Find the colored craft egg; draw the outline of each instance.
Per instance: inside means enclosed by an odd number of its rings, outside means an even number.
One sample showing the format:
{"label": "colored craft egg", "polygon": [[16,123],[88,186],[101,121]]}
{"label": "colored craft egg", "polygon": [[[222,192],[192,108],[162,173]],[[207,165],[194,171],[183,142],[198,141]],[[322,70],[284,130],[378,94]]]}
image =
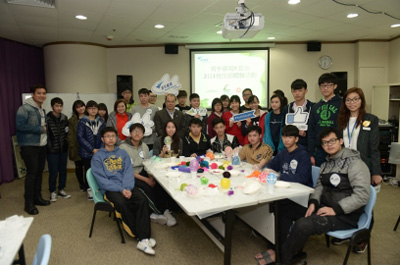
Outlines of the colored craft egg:
{"label": "colored craft egg", "polygon": [[226,178],[230,178],[231,176],[232,175],[228,172],[226,170],[223,174],[223,177]]}
{"label": "colored craft egg", "polygon": [[180,190],[183,191],[184,191],[188,184],[184,183],[182,183],[180,187]]}
{"label": "colored craft egg", "polygon": [[217,163],[213,163],[210,165],[211,169],[217,169],[218,168],[218,164]]}
{"label": "colored craft egg", "polygon": [[230,187],[230,183],[231,184],[229,179],[227,178],[223,178],[220,183],[222,188],[227,189]]}
{"label": "colored craft egg", "polygon": [[224,166],[223,167],[222,165],[217,168],[220,169],[224,170],[225,169]]}
{"label": "colored craft egg", "polygon": [[192,195],[192,196],[197,194],[198,192],[198,190],[196,186],[190,184],[186,186],[186,192],[188,195]]}
{"label": "colored craft egg", "polygon": [[205,177],[201,177],[200,180],[202,185],[207,185],[209,180],[207,180],[209,179]]}

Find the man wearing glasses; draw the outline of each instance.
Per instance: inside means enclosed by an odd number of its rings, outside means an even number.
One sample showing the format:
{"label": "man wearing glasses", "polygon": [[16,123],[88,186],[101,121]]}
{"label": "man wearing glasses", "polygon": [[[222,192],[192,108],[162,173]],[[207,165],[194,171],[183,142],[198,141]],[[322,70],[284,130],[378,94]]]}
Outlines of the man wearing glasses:
{"label": "man wearing glasses", "polygon": [[323,129],[329,127],[337,127],[337,120],[342,102],[342,98],[334,92],[337,87],[337,79],[335,75],[326,72],[325,74],[321,75],[318,82],[322,97],[320,101],[314,105],[310,113],[307,137],[307,143],[312,165],[319,166],[325,161],[327,154],[321,146],[318,136]]}
{"label": "man wearing glasses", "polygon": [[[95,154],[91,162],[92,168],[92,173],[95,178],[104,197],[113,203],[116,211],[121,215],[124,229],[131,237],[136,237],[138,241],[137,248],[147,254],[151,255],[155,255],[154,247],[157,243],[151,236],[151,230],[149,214],[146,197],[140,191],[137,186],[133,177],[133,171],[131,159],[126,151],[115,146],[117,138],[117,132],[115,128],[111,127],[106,127],[101,132],[101,139],[104,144],[104,148],[99,149]],[[143,136],[144,127],[141,132]]]}
{"label": "man wearing glasses", "polygon": [[307,240],[310,235],[326,233],[330,231],[351,229],[356,228],[360,216],[369,199],[370,193],[370,180],[364,176],[369,176],[369,170],[367,166],[361,159],[358,151],[342,147],[343,141],[342,131],[336,128],[329,127],[322,130],[320,136],[321,146],[328,155],[326,162],[322,164],[319,178],[314,192],[310,197],[308,210],[300,205],[296,207],[281,208],[281,227],[290,227],[293,221],[299,218],[293,226],[287,237],[282,243],[281,264],[289,264],[293,255],[303,248]]}

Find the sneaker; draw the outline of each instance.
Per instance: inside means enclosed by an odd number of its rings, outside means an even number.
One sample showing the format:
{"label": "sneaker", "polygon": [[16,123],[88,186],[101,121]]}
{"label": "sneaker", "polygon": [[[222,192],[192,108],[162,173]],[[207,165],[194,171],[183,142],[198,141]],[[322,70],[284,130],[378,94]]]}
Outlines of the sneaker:
{"label": "sneaker", "polygon": [[332,238],[331,243],[332,241],[332,244],[336,245],[340,245],[350,240],[348,239],[344,239]]}
{"label": "sneaker", "polygon": [[152,248],[154,248],[156,245],[156,240],[152,238],[149,238],[149,243]]}
{"label": "sneaker", "polygon": [[153,212],[150,216],[151,221],[157,223],[162,224],[160,225],[164,225],[166,224],[168,220],[166,216],[162,215],[158,215],[154,213]]}
{"label": "sneaker", "polygon": [[138,242],[137,246],[137,250],[138,249],[142,251],[147,254],[151,255],[155,255],[155,251],[154,250],[151,246],[149,239],[142,239],[142,240]]}
{"label": "sneaker", "polygon": [[172,215],[171,213],[167,208],[164,213],[164,215],[167,219],[167,226],[171,227],[177,224],[177,221],[176,220]]}
{"label": "sneaker", "polygon": [[54,190],[54,192],[51,192],[50,199],[51,202],[53,202],[57,201],[57,194]]}
{"label": "sneaker", "polygon": [[67,194],[64,190],[59,190],[58,192],[58,196],[60,196],[66,199],[69,198],[71,198],[71,195]]}
{"label": "sneaker", "polygon": [[87,191],[88,199],[89,201],[93,201],[93,196],[92,192],[90,188],[88,188]]}
{"label": "sneaker", "polygon": [[364,253],[367,248],[368,244],[367,242],[361,242],[357,244],[353,247],[353,251],[356,253],[360,254]]}

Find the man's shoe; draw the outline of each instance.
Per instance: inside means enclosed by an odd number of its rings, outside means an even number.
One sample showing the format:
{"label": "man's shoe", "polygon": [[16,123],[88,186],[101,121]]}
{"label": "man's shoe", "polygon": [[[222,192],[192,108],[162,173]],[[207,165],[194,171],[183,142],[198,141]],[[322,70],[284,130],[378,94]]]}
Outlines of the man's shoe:
{"label": "man's shoe", "polygon": [[367,242],[361,242],[359,243],[354,246],[353,247],[353,251],[356,253],[360,254],[364,253],[367,248],[368,244]]}
{"label": "man's shoe", "polygon": [[151,246],[149,239],[143,239],[137,243],[137,248],[147,254],[151,255],[155,255],[155,251],[154,250]]}
{"label": "man's shoe", "polygon": [[344,239],[332,238],[331,243],[332,241],[332,244],[336,245],[340,245],[350,240],[348,239]]}
{"label": "man's shoe", "polygon": [[176,220],[172,215],[171,213],[167,208],[164,213],[164,215],[167,219],[167,226],[171,227],[177,224],[177,221]]}
{"label": "man's shoe", "polygon": [[27,202],[26,204],[25,202],[25,206],[24,210],[29,214],[32,215],[36,215],[40,212],[38,210],[32,202]]}
{"label": "man's shoe", "polygon": [[167,223],[168,220],[166,216],[162,215],[158,215],[154,213],[153,212],[150,216],[150,220],[153,222],[158,223],[162,225],[168,224]]}
{"label": "man's shoe", "polygon": [[149,243],[152,248],[154,248],[156,245],[156,240],[152,238],[149,238]]}
{"label": "man's shoe", "polygon": [[53,202],[57,201],[57,194],[54,190],[54,192],[51,192],[50,199],[51,202]]}
{"label": "man's shoe", "polygon": [[91,201],[93,201],[93,196],[92,192],[90,188],[88,188],[87,191],[88,200]]}
{"label": "man's shoe", "polygon": [[46,200],[45,200],[40,196],[39,196],[35,198],[34,201],[34,205],[45,206],[46,206],[50,205],[50,201]]}
{"label": "man's shoe", "polygon": [[64,190],[59,190],[58,192],[58,196],[65,198],[63,199],[71,198],[71,195],[67,194]]}

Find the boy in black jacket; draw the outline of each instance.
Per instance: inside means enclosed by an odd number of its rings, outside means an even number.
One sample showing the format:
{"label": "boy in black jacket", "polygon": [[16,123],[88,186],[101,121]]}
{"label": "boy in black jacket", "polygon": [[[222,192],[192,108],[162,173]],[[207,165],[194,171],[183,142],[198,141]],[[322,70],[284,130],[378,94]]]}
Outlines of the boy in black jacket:
{"label": "boy in black jacket", "polygon": [[309,115],[305,121],[306,126],[298,126],[289,121],[287,114],[295,114],[299,106],[302,108],[302,113],[310,113],[312,108],[315,103],[308,100],[305,97],[308,91],[307,84],[303,79],[297,79],[292,82],[291,87],[291,92],[295,101],[291,102],[289,105],[284,108],[283,113],[283,119],[284,125],[293,124],[299,128],[299,139],[297,144],[302,145],[307,149],[307,136]]}
{"label": "boy in black jacket", "polygon": [[[49,181],[50,201],[54,202],[57,201],[57,195],[64,198],[69,198],[72,196],[63,191],[66,185],[67,167],[67,159],[68,145],[67,141],[68,125],[68,120],[67,116],[61,113],[63,109],[63,102],[61,98],[56,97],[51,100],[52,111],[47,114],[47,128],[48,132],[47,151],[47,156],[49,172]],[[57,178],[57,174],[59,175],[58,192],[56,192]]]}
{"label": "boy in black jacket", "polygon": [[335,75],[326,72],[325,74],[321,75],[318,82],[323,98],[312,107],[312,111],[310,113],[307,138],[308,144],[308,149],[311,159],[312,165],[319,166],[325,161],[327,154],[320,145],[319,134],[324,128],[331,127],[337,127],[337,120],[342,102],[342,98],[338,95],[335,95],[335,90],[337,87],[337,79]]}
{"label": "boy in black jacket", "polygon": [[189,125],[189,132],[186,133],[183,138],[183,155],[188,158],[189,156],[194,157],[202,155],[205,155],[207,150],[211,148],[210,139],[208,135],[202,132],[203,123],[200,119],[196,118],[191,118]]}

